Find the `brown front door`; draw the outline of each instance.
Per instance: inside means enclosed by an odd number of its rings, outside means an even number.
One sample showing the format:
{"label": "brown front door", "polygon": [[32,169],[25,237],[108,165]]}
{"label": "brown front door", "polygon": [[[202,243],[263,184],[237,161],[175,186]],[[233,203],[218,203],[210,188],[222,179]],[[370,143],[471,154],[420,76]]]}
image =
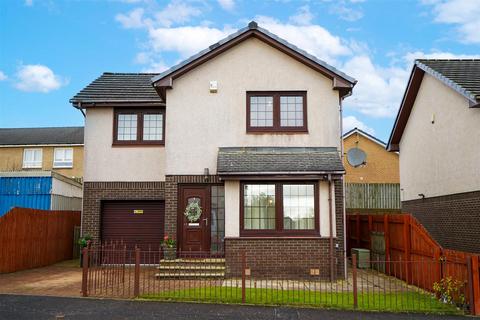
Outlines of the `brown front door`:
{"label": "brown front door", "polygon": [[[210,252],[210,188],[207,186],[181,186],[179,189],[179,209],[178,214],[179,236],[179,249],[183,251]],[[189,220],[185,214],[185,211],[188,205],[193,202],[197,202],[201,209],[201,214],[199,218],[193,221]]]}

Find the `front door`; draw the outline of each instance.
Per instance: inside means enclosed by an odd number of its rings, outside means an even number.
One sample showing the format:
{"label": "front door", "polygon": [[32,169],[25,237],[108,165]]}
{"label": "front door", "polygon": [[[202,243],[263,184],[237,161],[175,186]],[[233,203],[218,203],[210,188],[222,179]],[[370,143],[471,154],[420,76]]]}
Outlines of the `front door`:
{"label": "front door", "polygon": [[184,251],[210,252],[210,188],[207,186],[181,186],[179,189],[179,210],[178,215],[179,237],[179,250]]}

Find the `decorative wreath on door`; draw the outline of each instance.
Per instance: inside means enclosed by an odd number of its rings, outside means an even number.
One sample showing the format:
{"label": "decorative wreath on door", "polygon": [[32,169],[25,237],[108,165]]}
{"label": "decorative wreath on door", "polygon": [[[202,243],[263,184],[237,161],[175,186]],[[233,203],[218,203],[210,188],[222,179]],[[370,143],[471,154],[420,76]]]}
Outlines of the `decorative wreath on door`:
{"label": "decorative wreath on door", "polygon": [[188,220],[190,222],[194,222],[198,221],[202,213],[202,209],[200,206],[198,201],[191,201],[186,207],[184,214]]}

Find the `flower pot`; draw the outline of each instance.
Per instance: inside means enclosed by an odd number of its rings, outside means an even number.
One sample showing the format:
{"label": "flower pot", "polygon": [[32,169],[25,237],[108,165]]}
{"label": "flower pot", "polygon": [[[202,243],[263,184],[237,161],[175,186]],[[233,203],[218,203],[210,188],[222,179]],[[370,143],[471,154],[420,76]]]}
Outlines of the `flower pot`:
{"label": "flower pot", "polygon": [[176,248],[163,248],[164,259],[167,260],[172,260],[176,259]]}

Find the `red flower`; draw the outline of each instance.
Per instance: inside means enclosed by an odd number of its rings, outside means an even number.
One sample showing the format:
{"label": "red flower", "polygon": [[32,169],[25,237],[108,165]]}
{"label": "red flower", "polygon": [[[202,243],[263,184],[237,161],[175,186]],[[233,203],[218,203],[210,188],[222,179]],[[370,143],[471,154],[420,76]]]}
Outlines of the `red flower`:
{"label": "red flower", "polygon": [[167,235],[164,236],[164,241],[165,241],[169,240],[169,236]]}

